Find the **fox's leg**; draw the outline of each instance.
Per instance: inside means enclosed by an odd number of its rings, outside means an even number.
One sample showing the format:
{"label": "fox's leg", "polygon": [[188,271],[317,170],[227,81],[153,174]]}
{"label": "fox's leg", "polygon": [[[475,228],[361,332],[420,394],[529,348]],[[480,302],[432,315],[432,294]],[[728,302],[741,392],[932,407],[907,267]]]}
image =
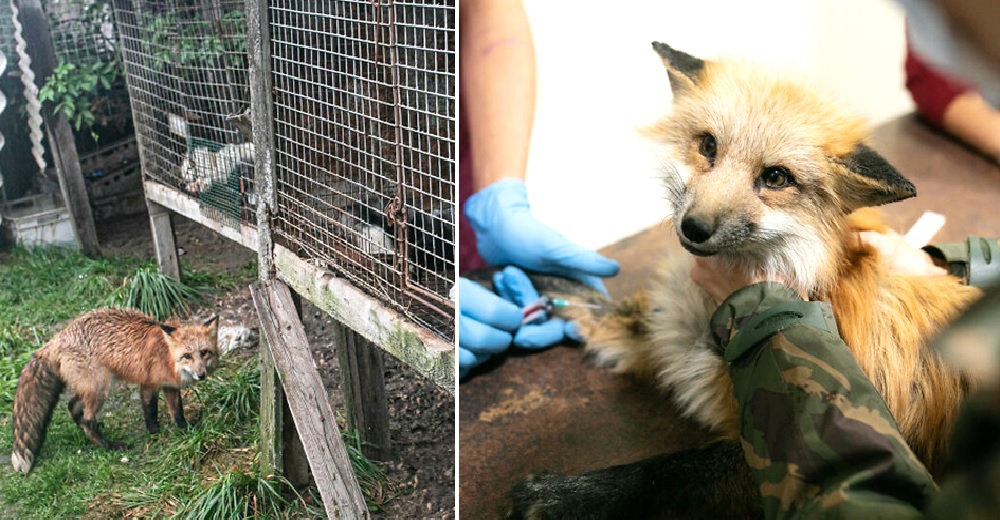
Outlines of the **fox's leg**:
{"label": "fox's leg", "polygon": [[159,432],[158,415],[158,405],[159,389],[155,386],[140,386],[140,396],[145,424],[148,432],[151,434],[155,434]]}
{"label": "fox's leg", "polygon": [[74,422],[79,426],[82,419],[84,406],[79,395],[74,394],[70,399],[67,404],[70,415]]}
{"label": "fox's leg", "polygon": [[633,519],[667,517],[674,518],[753,518],[762,516],[762,499],[745,462],[740,444],[735,441],[721,441],[698,449],[659,456],[578,476],[569,476],[548,473],[530,477],[518,484],[510,494],[507,518],[512,519]]}
{"label": "fox's leg", "polygon": [[95,377],[92,386],[85,390],[78,390],[76,395],[83,404],[83,413],[79,425],[86,435],[93,443],[106,449],[122,450],[126,446],[122,443],[110,443],[101,433],[97,418],[110,389],[112,379]]}
{"label": "fox's leg", "polygon": [[179,428],[185,429],[189,426],[183,414],[183,407],[179,389],[173,388],[163,388],[164,397],[169,411],[174,421]]}

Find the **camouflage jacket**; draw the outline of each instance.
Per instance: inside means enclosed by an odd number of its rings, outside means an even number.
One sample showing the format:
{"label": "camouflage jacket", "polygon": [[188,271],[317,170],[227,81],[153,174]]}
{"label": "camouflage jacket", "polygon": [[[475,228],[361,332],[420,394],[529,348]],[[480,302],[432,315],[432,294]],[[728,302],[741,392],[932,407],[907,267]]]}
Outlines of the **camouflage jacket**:
{"label": "camouflage jacket", "polygon": [[903,439],[890,412],[838,334],[831,306],[822,302],[805,302],[791,289],[776,283],[765,282],[745,288],[731,295],[712,317],[713,331],[729,364],[738,403],[744,453],[762,493],[766,518],[812,517],[835,518],[919,518],[937,486]]}
{"label": "camouflage jacket", "polygon": [[[713,315],[713,331],[730,368],[738,403],[744,452],[760,488],[767,518],[813,517],[842,518],[1000,518],[1000,330],[995,321],[1000,312],[1000,286],[989,289],[981,301],[968,310],[936,344],[944,357],[983,381],[983,388],[969,399],[955,427],[952,440],[951,472],[940,491],[903,439],[887,407],[840,338],[829,303],[803,301],[793,290],[776,283],[760,283],[735,292]],[[960,266],[969,281],[979,265],[974,261]],[[955,275],[957,254],[949,254],[950,270]]]}

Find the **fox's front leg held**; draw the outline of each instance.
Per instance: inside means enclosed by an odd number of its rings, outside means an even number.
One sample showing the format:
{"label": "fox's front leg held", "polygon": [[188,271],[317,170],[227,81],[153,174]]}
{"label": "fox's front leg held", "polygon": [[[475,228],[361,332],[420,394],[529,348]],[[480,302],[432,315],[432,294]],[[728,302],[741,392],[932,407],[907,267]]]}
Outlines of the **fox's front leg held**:
{"label": "fox's front leg held", "polygon": [[177,426],[182,429],[187,429],[189,425],[184,416],[182,401],[179,388],[163,388],[164,397],[170,414]]}

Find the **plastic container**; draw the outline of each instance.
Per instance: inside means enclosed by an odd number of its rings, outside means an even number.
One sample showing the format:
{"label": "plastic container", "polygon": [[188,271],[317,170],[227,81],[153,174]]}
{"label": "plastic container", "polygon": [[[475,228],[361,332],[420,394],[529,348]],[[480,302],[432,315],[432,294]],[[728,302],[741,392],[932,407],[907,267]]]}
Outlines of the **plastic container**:
{"label": "plastic container", "polygon": [[9,240],[23,246],[56,245],[61,246],[78,247],[73,230],[70,212],[57,194],[50,193],[21,198],[4,204],[2,211],[4,232]]}

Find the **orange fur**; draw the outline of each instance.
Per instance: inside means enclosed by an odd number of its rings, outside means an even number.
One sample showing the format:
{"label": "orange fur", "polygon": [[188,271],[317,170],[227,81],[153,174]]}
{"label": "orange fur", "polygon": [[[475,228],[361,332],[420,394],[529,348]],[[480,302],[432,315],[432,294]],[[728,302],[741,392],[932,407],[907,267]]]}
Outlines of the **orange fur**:
{"label": "orange fur", "polygon": [[[878,211],[867,208],[913,196],[913,186],[864,143],[867,131],[863,121],[799,82],[753,65],[731,61],[702,61],[657,43],[675,91],[674,106],[668,116],[645,132],[664,146],[670,157],[663,169],[668,201],[681,244],[692,253],[713,257],[725,267],[750,279],[783,279],[797,291],[831,303],[844,340],[889,407],[911,447],[936,477],[943,471],[947,440],[960,406],[972,383],[928,347],[929,340],[982,293],[949,276],[917,277],[898,274],[884,266],[878,252],[861,242],[857,232],[888,230]],[[667,251],[659,279],[646,300],[628,301],[590,323],[587,349],[602,364],[618,372],[651,375],[670,392],[682,413],[733,439],[739,436],[736,405],[727,366],[717,355],[707,324],[717,304],[690,280],[691,255]],[[763,185],[767,171],[782,167],[795,182]]]}
{"label": "orange fur", "polygon": [[43,441],[52,411],[63,388],[67,387],[74,393],[67,406],[71,416],[92,442],[106,448],[116,447],[104,439],[97,424],[97,417],[115,379],[122,379],[140,386],[147,427],[152,434],[159,430],[156,415],[158,392],[163,389],[170,412],[179,426],[186,426],[178,389],[205,377],[214,367],[218,358],[216,317],[201,325],[184,326],[161,324],[138,311],[121,309],[101,309],[82,314],[35,352],[21,373],[14,401],[14,445],[12,460],[15,469],[23,473],[30,471],[36,454]]}

